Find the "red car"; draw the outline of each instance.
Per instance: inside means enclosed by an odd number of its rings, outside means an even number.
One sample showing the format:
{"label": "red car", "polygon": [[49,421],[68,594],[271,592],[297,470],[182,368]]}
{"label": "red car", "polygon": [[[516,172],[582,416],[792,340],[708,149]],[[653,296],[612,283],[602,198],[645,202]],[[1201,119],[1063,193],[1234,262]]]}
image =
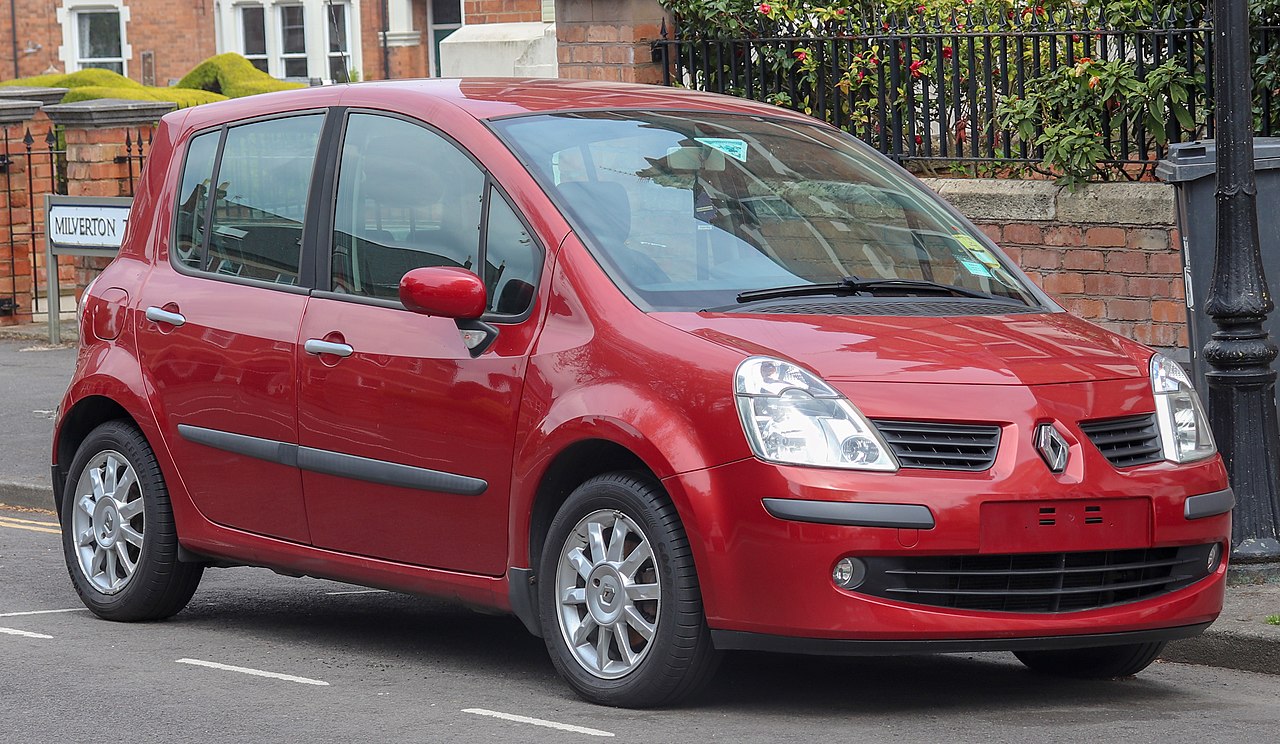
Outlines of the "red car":
{"label": "red car", "polygon": [[180,611],[208,566],[250,565],[454,600],[519,616],[578,694],[624,707],[669,704],[698,690],[727,648],[844,655],[1009,649],[1032,669],[1094,678],[1133,674],[1150,664],[1167,640],[1198,634],[1221,611],[1233,496],[1189,378],[1168,358],[1066,314],[966,220],[904,171],[845,134],[801,115],[748,101],[663,88],[567,81],[439,80],[338,86],[259,96],[176,111],[160,122],[120,254],[84,294],[77,371],[59,410],[52,467],[70,575],[86,606],[108,620],[154,620]]}

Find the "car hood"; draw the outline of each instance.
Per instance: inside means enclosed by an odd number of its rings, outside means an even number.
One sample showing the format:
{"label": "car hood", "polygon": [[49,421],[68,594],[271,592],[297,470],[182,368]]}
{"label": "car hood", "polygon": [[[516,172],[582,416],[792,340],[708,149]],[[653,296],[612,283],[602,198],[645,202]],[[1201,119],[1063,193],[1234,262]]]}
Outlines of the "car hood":
{"label": "car hood", "polygon": [[1034,385],[1147,377],[1151,350],[1063,312],[959,317],[845,316],[691,312],[654,312],[656,319],[693,335],[749,355],[779,356],[799,363],[830,381],[904,382],[1006,385]]}

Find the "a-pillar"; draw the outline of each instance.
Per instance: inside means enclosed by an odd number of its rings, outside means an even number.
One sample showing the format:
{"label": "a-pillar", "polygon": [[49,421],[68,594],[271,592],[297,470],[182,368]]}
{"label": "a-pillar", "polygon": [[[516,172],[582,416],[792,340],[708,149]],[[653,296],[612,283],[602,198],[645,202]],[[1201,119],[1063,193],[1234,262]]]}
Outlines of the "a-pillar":
{"label": "a-pillar", "polygon": [[[162,116],[175,108],[173,103],[114,99],[101,99],[48,106],[44,110],[51,120],[63,129],[66,146],[66,193],[72,196],[132,197],[157,122]],[[77,296],[109,260],[100,258],[81,258],[75,261],[74,285]]]}
{"label": "a-pillar", "polygon": [[669,15],[656,0],[555,0],[555,11],[558,45],[559,73],[561,77],[611,81],[656,84],[662,81],[662,65],[653,62],[652,43],[660,38],[662,25]]}

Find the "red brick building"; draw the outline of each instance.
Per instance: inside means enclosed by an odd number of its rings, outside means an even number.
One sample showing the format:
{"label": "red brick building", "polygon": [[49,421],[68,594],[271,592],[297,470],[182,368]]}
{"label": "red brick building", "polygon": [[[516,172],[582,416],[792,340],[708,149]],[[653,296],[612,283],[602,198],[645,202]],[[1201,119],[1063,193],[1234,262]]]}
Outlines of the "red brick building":
{"label": "red brick building", "polygon": [[543,0],[8,0],[9,8],[0,7],[0,79],[92,68],[112,69],[142,83],[162,86],[179,78],[206,57],[229,50],[242,54],[273,76],[285,79],[335,81],[433,76],[440,73],[439,42],[465,24],[550,22],[554,5]]}

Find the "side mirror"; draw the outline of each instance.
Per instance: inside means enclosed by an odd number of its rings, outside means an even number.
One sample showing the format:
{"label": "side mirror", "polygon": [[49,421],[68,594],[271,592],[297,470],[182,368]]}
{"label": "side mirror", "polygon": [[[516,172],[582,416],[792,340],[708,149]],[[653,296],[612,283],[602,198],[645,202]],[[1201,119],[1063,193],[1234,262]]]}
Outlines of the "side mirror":
{"label": "side mirror", "polygon": [[406,308],[414,312],[432,316],[460,319],[474,319],[482,315],[486,306],[486,289],[481,279],[475,274],[465,269],[452,267],[426,267],[409,270],[402,278],[399,285],[399,298]]}

